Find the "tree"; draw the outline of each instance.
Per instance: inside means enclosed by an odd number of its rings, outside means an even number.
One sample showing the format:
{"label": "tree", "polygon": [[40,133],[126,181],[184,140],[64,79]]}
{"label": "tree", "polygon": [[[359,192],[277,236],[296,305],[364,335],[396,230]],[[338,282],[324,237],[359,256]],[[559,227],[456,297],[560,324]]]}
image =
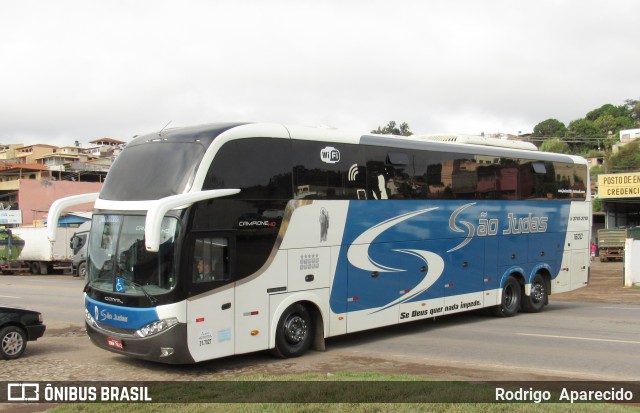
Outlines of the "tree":
{"label": "tree", "polygon": [[[618,135],[620,130],[635,128],[638,120],[633,118],[640,113],[640,106],[637,101],[627,100],[624,105],[619,106],[615,106],[611,104],[607,104],[588,113],[586,119],[593,121],[597,128],[604,134],[610,136]],[[634,110],[639,112],[634,114]]]}
{"label": "tree", "polygon": [[616,106],[610,104],[606,104],[598,108],[593,110],[588,113],[585,118],[588,120],[594,121],[603,116],[609,115],[614,118],[623,117],[630,117],[630,111],[626,105]]}
{"label": "tree", "polygon": [[631,118],[634,123],[634,127],[640,127],[640,100],[635,100],[629,99],[625,101],[625,106],[628,110]]}
{"label": "tree", "polygon": [[542,122],[541,122],[535,126],[533,132],[533,136],[538,137],[561,137],[565,135],[566,131],[566,127],[563,123],[556,119],[548,119]]}
{"label": "tree", "polygon": [[375,130],[372,130],[371,133],[382,134],[389,134],[403,136],[409,136],[413,134],[410,130],[408,125],[405,121],[397,127],[395,121],[389,121],[387,125],[384,127],[377,126],[379,127]]}
{"label": "tree", "polygon": [[640,141],[636,140],[620,148],[619,152],[610,156],[608,170],[613,173],[634,171],[640,169]]}
{"label": "tree", "polygon": [[541,151],[550,152],[561,153],[568,154],[573,152],[567,143],[557,138],[556,138],[546,140],[541,144],[540,149]]}
{"label": "tree", "polygon": [[582,118],[573,121],[569,124],[566,135],[567,140],[571,142],[571,147],[575,154],[576,153],[586,150],[593,149],[597,149],[601,142],[604,142],[608,135],[599,129],[595,122],[587,119]]}
{"label": "tree", "polygon": [[568,127],[556,119],[547,119],[534,127],[533,137],[564,137],[566,142],[570,145],[574,152],[583,154],[592,149],[605,150],[609,155],[613,145],[619,140],[619,130],[630,129],[640,127],[640,100],[632,99],[626,99],[623,105],[618,106],[611,104],[606,104],[596,109],[589,111],[584,118],[573,120]]}
{"label": "tree", "polygon": [[606,134],[600,131],[596,125],[594,121],[584,118],[571,121],[568,127],[566,137],[574,137],[587,138],[591,139],[596,138],[604,139],[606,136]]}

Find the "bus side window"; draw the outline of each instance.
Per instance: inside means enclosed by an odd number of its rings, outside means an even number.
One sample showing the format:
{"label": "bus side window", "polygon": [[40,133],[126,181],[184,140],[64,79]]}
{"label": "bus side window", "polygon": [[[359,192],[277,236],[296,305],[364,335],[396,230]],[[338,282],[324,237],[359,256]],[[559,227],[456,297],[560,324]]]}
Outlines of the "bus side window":
{"label": "bus side window", "polygon": [[195,239],[193,270],[193,282],[197,283],[217,281],[225,281],[229,279],[228,256],[228,242],[227,238],[210,237],[205,238],[199,238]]}

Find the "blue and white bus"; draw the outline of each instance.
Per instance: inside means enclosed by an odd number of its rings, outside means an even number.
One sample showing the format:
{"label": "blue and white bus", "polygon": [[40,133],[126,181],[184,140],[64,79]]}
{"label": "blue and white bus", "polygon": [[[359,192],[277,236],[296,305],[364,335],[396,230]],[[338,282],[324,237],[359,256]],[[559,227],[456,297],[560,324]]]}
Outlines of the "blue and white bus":
{"label": "blue and white bus", "polygon": [[391,136],[346,133],[334,129],[267,124],[224,123],[171,129],[134,138],[116,159],[100,193],[65,198],[52,204],[48,223],[54,229],[60,212],[74,203],[95,202],[88,249],[88,279],[85,289],[86,329],[96,346],[124,355],[168,363],[190,363],[271,348],[278,357],[298,357],[310,348],[323,349],[325,338],[363,330],[487,307],[497,316],[513,316],[519,311],[538,312],[548,303],[548,295],[585,286],[588,280],[591,211],[589,178],[585,160],[576,156],[539,152],[530,144],[468,136]]}

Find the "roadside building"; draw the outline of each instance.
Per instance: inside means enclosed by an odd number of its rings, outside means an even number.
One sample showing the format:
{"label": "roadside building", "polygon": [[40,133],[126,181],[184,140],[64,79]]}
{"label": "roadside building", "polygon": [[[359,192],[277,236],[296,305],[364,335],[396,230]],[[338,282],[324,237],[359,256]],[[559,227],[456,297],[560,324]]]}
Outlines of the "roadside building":
{"label": "roadside building", "polygon": [[55,153],[58,148],[57,146],[41,144],[37,144],[35,145],[30,145],[15,149],[15,163],[26,164],[35,164],[37,159],[41,157],[51,153]]}
{"label": "roadside building", "polygon": [[24,147],[24,145],[22,144],[8,144],[6,145],[0,145],[0,161],[14,160],[16,157],[16,149]]}
{"label": "roadside building", "polygon": [[115,158],[126,144],[126,142],[114,139],[108,138],[104,138],[88,142],[93,145],[87,148],[83,148],[83,153],[90,155],[96,158]]}
{"label": "roadside building", "polygon": [[600,174],[598,177],[598,196],[602,201],[602,207],[605,214],[605,224],[606,228],[622,227],[631,227],[640,226],[640,172],[634,172],[630,173],[608,174]]}
{"label": "roadside building", "polygon": [[[11,216],[10,222],[0,221],[0,225],[40,225],[42,218],[46,216],[50,205],[57,199],[68,196],[92,192],[99,192],[113,161],[126,143],[108,138],[91,141],[92,146],[84,149],[80,145],[59,147],[51,145],[40,144],[25,146],[17,144],[13,145],[0,145],[0,210],[5,211],[4,215]],[[87,212],[92,210],[92,203],[74,207],[75,212]]]}
{"label": "roadside building", "polygon": [[635,140],[640,138],[640,128],[636,128],[638,129],[621,130],[620,133],[620,142],[625,143],[631,142]]}

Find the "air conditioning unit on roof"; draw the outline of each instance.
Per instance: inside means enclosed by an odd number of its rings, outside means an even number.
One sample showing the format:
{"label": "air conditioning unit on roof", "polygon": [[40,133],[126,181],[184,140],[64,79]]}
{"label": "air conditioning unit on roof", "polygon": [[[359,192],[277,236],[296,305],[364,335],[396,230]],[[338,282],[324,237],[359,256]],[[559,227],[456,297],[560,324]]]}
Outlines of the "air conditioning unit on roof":
{"label": "air conditioning unit on roof", "polygon": [[534,151],[538,150],[534,144],[529,142],[517,141],[480,136],[466,135],[431,134],[429,135],[424,135],[416,136],[413,138],[426,141],[450,143],[459,144],[478,145],[500,147],[525,150]]}

